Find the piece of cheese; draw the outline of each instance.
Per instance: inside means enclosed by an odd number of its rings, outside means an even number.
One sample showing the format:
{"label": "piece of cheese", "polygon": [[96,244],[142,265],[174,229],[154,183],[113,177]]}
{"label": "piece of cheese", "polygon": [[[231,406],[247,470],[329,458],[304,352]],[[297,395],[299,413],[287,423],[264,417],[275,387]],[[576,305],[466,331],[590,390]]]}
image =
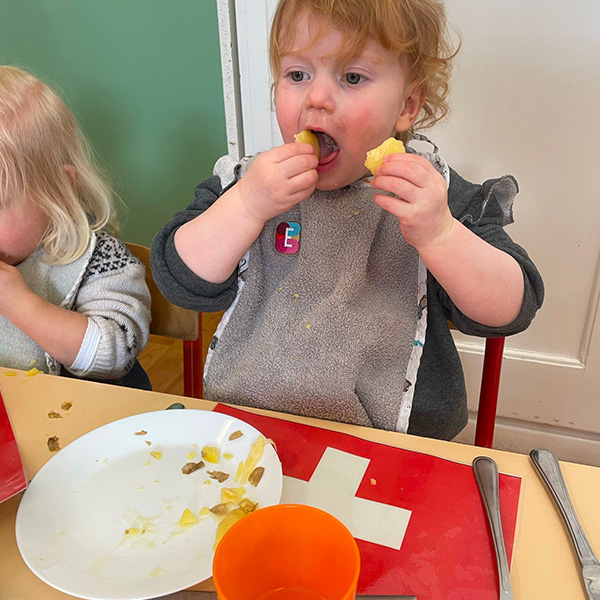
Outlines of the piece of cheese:
{"label": "piece of cheese", "polygon": [[405,153],[405,148],[403,142],[392,137],[390,137],[384,141],[381,145],[367,152],[366,159],[364,165],[370,170],[373,175],[376,175],[377,170],[383,163],[385,157],[391,154],[398,153]]}

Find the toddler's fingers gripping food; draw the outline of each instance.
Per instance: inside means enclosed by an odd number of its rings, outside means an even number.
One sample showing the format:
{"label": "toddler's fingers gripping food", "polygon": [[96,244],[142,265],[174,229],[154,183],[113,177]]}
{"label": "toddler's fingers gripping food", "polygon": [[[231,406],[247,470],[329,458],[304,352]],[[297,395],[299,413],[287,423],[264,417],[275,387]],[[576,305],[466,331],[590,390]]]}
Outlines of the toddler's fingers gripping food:
{"label": "toddler's fingers gripping food", "polygon": [[299,133],[295,134],[294,137],[295,141],[301,143],[309,143],[315,148],[316,152],[317,159],[321,158],[320,157],[320,146],[317,137],[310,130],[304,130]]}
{"label": "toddler's fingers gripping food", "polygon": [[392,137],[390,137],[384,141],[381,145],[367,152],[366,159],[364,164],[371,172],[375,176],[378,168],[382,165],[385,157],[391,154],[398,153],[405,153],[405,148],[403,142]]}

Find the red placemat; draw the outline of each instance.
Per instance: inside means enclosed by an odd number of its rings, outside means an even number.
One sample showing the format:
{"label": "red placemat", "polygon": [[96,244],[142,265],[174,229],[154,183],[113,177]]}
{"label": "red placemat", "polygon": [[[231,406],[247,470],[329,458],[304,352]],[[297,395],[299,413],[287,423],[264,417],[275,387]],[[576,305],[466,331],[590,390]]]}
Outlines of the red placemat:
{"label": "red placemat", "polygon": [[[327,447],[369,460],[368,465],[356,493],[356,497],[412,511],[400,550],[357,539],[361,557],[361,571],[358,588],[358,594],[414,594],[420,600],[496,600],[498,596],[496,561],[485,513],[471,466],[420,453],[363,440],[354,436],[256,414],[219,404],[215,410],[238,418],[252,425],[275,442],[285,476],[309,482]],[[500,474],[499,486],[504,534],[509,561],[512,554],[521,481],[519,477]]]}
{"label": "red placemat", "polygon": [[26,479],[15,438],[2,397],[0,392],[0,503],[25,489],[27,484]]}

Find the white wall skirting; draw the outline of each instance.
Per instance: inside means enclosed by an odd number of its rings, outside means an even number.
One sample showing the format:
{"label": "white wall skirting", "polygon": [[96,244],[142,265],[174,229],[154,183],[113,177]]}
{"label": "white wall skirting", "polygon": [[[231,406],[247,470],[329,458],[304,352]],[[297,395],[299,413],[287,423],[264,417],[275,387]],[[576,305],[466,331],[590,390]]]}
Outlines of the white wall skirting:
{"label": "white wall skirting", "polygon": [[[560,460],[600,467],[600,435],[594,434],[587,435],[564,428],[533,424],[509,419],[497,418],[493,448],[497,449],[526,454],[535,448],[545,448],[554,452]],[[460,443],[473,444],[475,435],[475,421],[476,415],[470,413],[468,426],[453,440]],[[484,448],[481,453],[485,453]]]}

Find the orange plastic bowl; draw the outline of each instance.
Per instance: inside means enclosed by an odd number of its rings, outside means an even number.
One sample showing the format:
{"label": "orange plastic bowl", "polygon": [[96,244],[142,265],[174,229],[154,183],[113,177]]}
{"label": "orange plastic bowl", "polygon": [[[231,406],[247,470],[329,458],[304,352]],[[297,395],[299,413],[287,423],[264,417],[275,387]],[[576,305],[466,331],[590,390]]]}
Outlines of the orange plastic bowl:
{"label": "orange plastic bowl", "polygon": [[305,505],[283,504],[261,509],[249,514],[233,525],[218,544],[213,561],[213,577],[219,600],[354,600],[360,568],[360,557],[357,545],[350,531],[337,519],[325,511]]}

